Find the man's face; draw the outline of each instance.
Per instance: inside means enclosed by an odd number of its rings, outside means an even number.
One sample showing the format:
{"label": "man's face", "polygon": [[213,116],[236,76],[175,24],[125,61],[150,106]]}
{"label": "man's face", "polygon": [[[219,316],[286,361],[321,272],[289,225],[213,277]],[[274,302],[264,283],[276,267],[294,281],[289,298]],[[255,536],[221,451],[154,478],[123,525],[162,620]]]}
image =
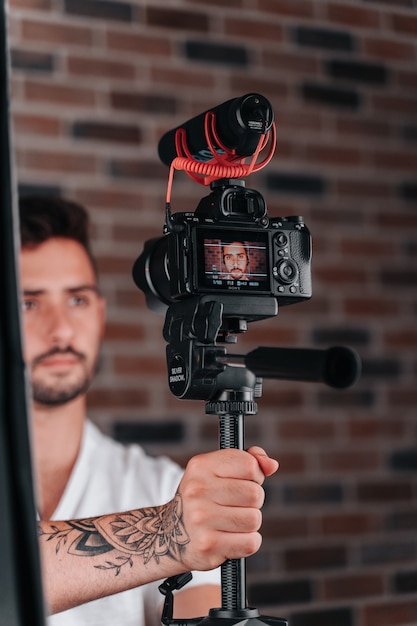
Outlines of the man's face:
{"label": "man's face", "polygon": [[34,404],[46,406],[55,406],[63,404],[86,392],[95,372],[104,325],[104,302],[97,290],[95,274],[87,253],[77,241],[65,238],[53,238],[33,248],[22,249],[20,263],[23,313],[22,318],[24,337],[24,356],[31,380]]}
{"label": "man's face", "polygon": [[224,247],[223,252],[225,266],[230,277],[235,280],[241,279],[245,273],[247,268],[247,255],[244,246],[239,242],[234,242]]}

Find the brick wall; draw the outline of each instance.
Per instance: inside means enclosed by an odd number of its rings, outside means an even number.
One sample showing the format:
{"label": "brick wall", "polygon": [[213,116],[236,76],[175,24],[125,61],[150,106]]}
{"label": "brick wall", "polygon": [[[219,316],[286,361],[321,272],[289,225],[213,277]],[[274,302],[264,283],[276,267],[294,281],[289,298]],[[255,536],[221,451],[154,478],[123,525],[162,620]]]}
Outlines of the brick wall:
{"label": "brick wall", "polygon": [[[417,295],[417,9],[414,0],[178,0],[164,3],[153,0],[10,0],[11,94],[17,176],[21,194],[35,190],[60,193],[86,204],[91,209],[102,287],[108,301],[108,326],[100,372],[90,395],[90,414],[103,429],[127,440],[139,438],[152,453],[167,452],[183,463],[193,453],[217,447],[217,419],[205,414],[203,402],[178,400],[170,394],[166,380],[165,344],[162,338],[163,317],[147,309],[143,294],[132,284],[131,267],[147,239],[162,235],[167,169],[158,159],[156,146],[162,133],[212,106],[250,91],[259,91],[273,103],[278,127],[277,151],[270,165],[246,182],[264,195],[270,216],[302,215],[313,235],[313,298],[308,302],[282,308],[276,318],[253,324],[238,340],[237,350],[244,353],[259,345],[324,348],[336,344],[352,345],[364,359],[362,379],[348,391],[336,391],[319,384],[264,380],[258,415],[246,418],[246,443],[260,443],[281,460],[281,471],[267,482],[262,551],[248,561],[248,600],[265,614],[287,617],[292,626],[414,626],[417,622],[417,358]],[[180,173],[174,177],[173,211],[193,210],[207,190]]]}

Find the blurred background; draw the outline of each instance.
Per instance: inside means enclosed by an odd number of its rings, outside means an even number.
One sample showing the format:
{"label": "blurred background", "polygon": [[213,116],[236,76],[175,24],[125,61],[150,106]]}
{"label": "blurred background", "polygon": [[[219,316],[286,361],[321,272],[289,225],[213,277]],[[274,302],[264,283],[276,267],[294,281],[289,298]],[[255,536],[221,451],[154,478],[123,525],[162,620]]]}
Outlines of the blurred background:
{"label": "blurred background", "polygon": [[[39,193],[59,194],[87,205],[93,218],[93,247],[98,258],[101,286],[108,303],[108,324],[99,374],[89,395],[91,418],[105,431],[124,441],[139,441],[152,454],[166,453],[183,464],[195,453],[218,448],[218,418],[206,414],[203,402],[176,399],[168,390],[162,316],[150,311],[131,277],[132,266],[148,238],[162,236],[168,169],[158,160],[157,145],[163,133],[215,105],[248,92],[259,92],[272,102],[277,124],[277,150],[270,164],[245,182],[264,196],[270,216],[302,215],[313,236],[312,300],[279,309],[277,317],[252,324],[233,350],[244,353],[258,346],[326,348],[335,344],[355,347],[363,361],[363,376],[353,388],[338,392],[322,384],[264,380],[257,415],[246,418],[246,445],[259,444],[280,460],[280,472],[266,482],[262,550],[248,561],[248,601],[267,615],[286,617],[292,626],[415,626],[417,622],[417,130],[417,6],[414,0],[66,0],[8,0],[8,16],[11,65],[11,103],[16,176],[20,194]],[[180,172],[174,176],[172,211],[193,211],[208,190]]]}

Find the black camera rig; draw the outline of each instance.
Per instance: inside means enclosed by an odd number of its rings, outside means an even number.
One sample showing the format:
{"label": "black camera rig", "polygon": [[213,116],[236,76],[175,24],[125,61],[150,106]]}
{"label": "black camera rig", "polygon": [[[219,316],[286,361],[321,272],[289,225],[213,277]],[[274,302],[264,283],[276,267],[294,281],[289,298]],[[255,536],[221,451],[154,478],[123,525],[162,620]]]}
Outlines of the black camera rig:
{"label": "black camera rig", "polygon": [[[243,178],[266,165],[274,154],[276,137],[273,110],[268,100],[259,94],[251,93],[228,101],[211,109],[164,135],[159,144],[159,156],[170,168],[163,236],[146,242],[142,253],[133,266],[133,277],[136,285],[144,292],[149,309],[165,314],[163,336],[167,343],[166,352],[169,388],[177,398],[206,400],[205,413],[219,416],[220,448],[244,448],[244,417],[258,413],[256,399],[262,395],[262,378],[323,382],[338,389],[350,387],[360,375],[360,360],[355,351],[343,346],[324,350],[260,347],[246,355],[228,354],[225,345],[237,342],[237,335],[246,331],[248,323],[276,316],[279,308],[311,298],[311,236],[301,216],[269,217],[264,199],[259,192],[246,188]],[[211,609],[208,616],[187,620],[173,620],[173,592],[188,582],[191,574],[172,577],[159,587],[166,598],[162,621],[166,625],[195,624],[231,626],[243,621],[271,626],[288,626],[287,619],[261,616],[257,609],[246,607],[245,559],[226,561],[221,567],[222,607]],[[171,213],[170,194],[174,169],[182,169],[198,183],[211,186],[211,193],[202,199],[194,213]],[[264,161],[258,163],[259,156],[269,145],[269,152]]]}

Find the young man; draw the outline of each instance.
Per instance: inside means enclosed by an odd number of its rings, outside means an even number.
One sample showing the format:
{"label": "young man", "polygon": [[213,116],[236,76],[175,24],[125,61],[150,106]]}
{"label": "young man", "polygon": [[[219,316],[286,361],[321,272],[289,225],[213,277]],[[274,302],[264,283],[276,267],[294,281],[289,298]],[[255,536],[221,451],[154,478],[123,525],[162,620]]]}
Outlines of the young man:
{"label": "young man", "polygon": [[249,266],[249,260],[247,251],[242,242],[238,241],[234,241],[223,245],[223,259],[226,269],[226,278],[236,280],[242,280],[246,281],[249,280],[247,273]]}
{"label": "young man", "polygon": [[37,489],[38,525],[45,595],[50,626],[151,626],[159,623],[163,598],[157,589],[161,581],[180,572],[193,571],[193,581],[175,594],[175,616],[184,618],[205,616],[210,608],[220,606],[218,566],[226,559],[246,557],[259,550],[264,478],[275,472],[278,464],[259,448],[247,450],[221,450],[193,457],[184,471],[167,459],[148,457],[139,445],[124,446],[103,435],[86,417],[86,393],[95,372],[105,319],[105,303],[98,289],[95,265],[89,246],[87,213],[78,205],[60,198],[24,198],[20,202],[21,255],[20,262],[24,356],[31,384],[31,410],[34,470]]}

